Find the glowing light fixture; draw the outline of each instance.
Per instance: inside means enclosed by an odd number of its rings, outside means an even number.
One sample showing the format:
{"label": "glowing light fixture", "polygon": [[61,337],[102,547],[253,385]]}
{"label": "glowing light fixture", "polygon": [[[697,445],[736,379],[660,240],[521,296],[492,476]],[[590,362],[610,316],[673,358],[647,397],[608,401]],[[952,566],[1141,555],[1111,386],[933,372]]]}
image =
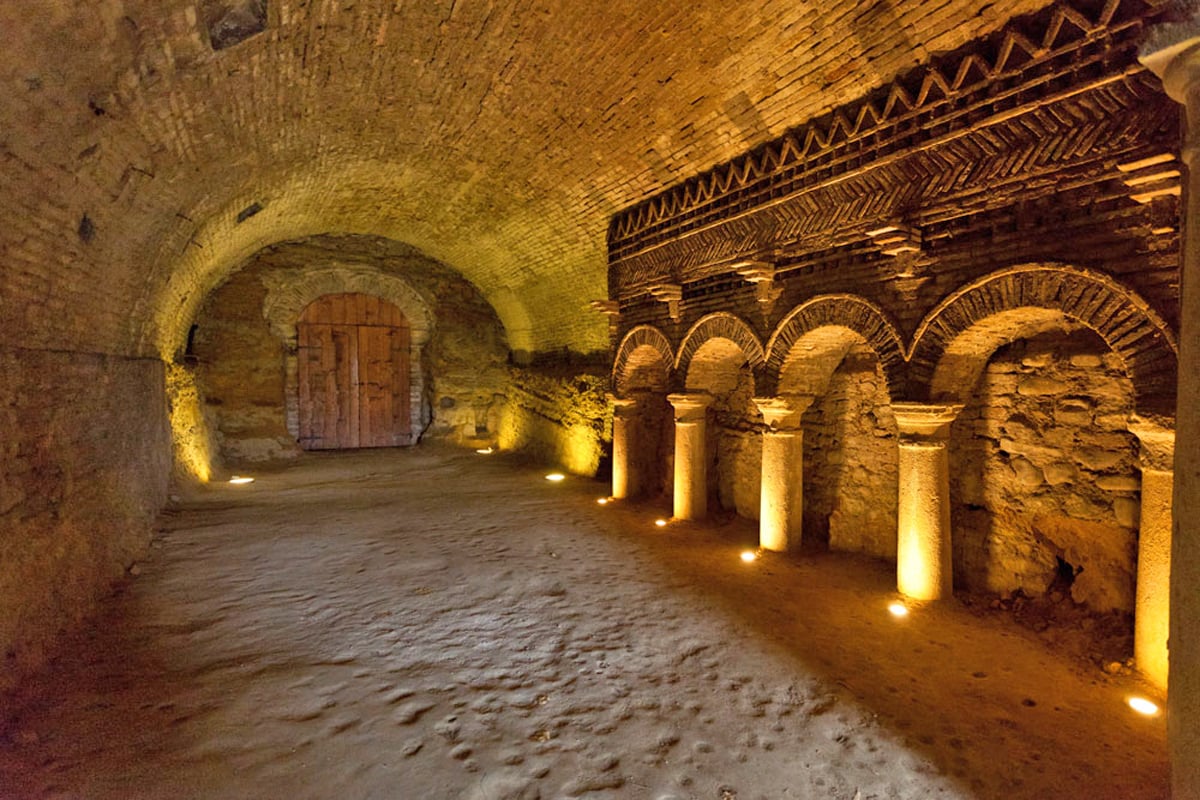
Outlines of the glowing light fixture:
{"label": "glowing light fixture", "polygon": [[750,563],[756,560],[758,556],[756,552],[748,550],[741,552],[740,556],[741,560],[746,563]]}
{"label": "glowing light fixture", "polygon": [[1148,699],[1138,696],[1132,696],[1127,699],[1128,706],[1136,712],[1145,716],[1156,716],[1159,712],[1159,708],[1157,704]]}
{"label": "glowing light fixture", "polygon": [[894,616],[899,618],[906,617],[909,613],[909,609],[902,602],[893,602],[888,605],[888,611]]}
{"label": "glowing light fixture", "polygon": [[604,505],[608,504],[609,500],[609,499],[605,497],[600,497],[602,498],[598,498],[596,502],[600,505]]}
{"label": "glowing light fixture", "polygon": [[494,449],[490,446],[485,448],[476,449],[475,453],[482,455],[488,455],[493,453]]}
{"label": "glowing light fixture", "polygon": [[545,476],[546,480],[557,483],[565,480],[565,475],[561,473],[550,473]]}
{"label": "glowing light fixture", "polygon": [[240,476],[234,475],[229,481],[230,484],[239,485],[248,484],[254,482],[254,477]]}
{"label": "glowing light fixture", "polygon": [[656,519],[654,524],[658,527],[665,527],[668,523],[666,519],[658,518],[660,519]]}

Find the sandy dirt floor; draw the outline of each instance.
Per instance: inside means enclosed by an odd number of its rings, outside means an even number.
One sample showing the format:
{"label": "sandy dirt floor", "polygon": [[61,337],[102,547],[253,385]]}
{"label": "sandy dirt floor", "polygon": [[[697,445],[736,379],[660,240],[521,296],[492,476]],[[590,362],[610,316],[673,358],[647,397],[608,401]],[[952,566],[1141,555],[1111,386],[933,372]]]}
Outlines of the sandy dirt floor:
{"label": "sandy dirt floor", "polygon": [[755,539],[753,522],[654,527],[655,506],[595,503],[604,485],[576,477],[556,485],[510,458],[426,448],[310,456],[239,488],[219,483],[182,500],[166,514],[154,550],[90,632],[78,638],[40,682],[8,705],[0,752],[0,798],[226,798],[458,800],[606,799],[945,798],[1162,798],[1168,794],[1163,720],[1135,717],[1123,701],[1141,686],[1129,675],[1110,676],[1086,660],[1053,654],[1040,637],[1000,615],[979,615],[955,600],[896,620],[887,613],[895,578],[888,565],[842,556],[768,557],[746,565],[737,554]]}

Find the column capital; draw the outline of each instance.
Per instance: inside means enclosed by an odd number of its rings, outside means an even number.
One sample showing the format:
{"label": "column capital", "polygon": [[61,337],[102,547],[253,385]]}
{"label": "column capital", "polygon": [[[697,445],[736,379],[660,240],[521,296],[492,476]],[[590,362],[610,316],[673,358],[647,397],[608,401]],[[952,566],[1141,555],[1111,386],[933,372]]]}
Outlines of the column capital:
{"label": "column capital", "polygon": [[891,407],[902,440],[911,443],[925,443],[944,442],[948,439],[951,425],[963,408],[963,404],[936,403],[896,402]]}
{"label": "column capital", "polygon": [[676,421],[697,421],[704,418],[704,413],[707,408],[715,399],[712,395],[700,393],[680,393],[667,395],[667,400],[674,408]]}
{"label": "column capital", "polygon": [[1128,423],[1128,430],[1138,438],[1140,443],[1139,462],[1142,469],[1173,473],[1174,465],[1175,430],[1173,421],[1157,419],[1152,420],[1133,416]]}
{"label": "column capital", "polygon": [[1190,93],[1200,87],[1200,10],[1193,10],[1193,17],[1187,21],[1166,23],[1151,28],[1139,52],[1138,60],[1162,80],[1165,91],[1171,98],[1182,104],[1187,104]]}
{"label": "column capital", "polygon": [[752,398],[771,431],[778,431],[796,430],[800,428],[802,415],[811,405],[816,398],[811,395],[801,395],[797,394],[772,397]]}
{"label": "column capital", "polygon": [[636,410],[639,401],[635,398],[622,398],[613,394],[609,394],[605,397],[612,408],[615,416],[627,416]]}

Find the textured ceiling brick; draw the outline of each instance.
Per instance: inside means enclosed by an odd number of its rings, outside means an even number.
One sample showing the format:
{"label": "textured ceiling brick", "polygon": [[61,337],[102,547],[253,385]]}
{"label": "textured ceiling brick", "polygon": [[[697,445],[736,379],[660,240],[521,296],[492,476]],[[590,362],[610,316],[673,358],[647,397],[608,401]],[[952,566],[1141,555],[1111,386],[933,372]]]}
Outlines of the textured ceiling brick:
{"label": "textured ceiling brick", "polygon": [[[4,46],[0,59],[0,257],[0,344],[172,355],[203,298],[253,252],[274,242],[325,232],[378,234],[406,242],[463,272],[496,307],[517,349],[600,349],[608,343],[605,320],[581,309],[606,293],[605,233],[610,215],[884,83],[898,73],[1045,4],[1045,0],[1000,0],[981,9],[977,0],[816,3],[791,0],[733,3],[705,0],[515,3],[272,0],[264,31],[214,52],[193,0],[83,0],[40,3],[37,15],[15,3],[0,4]],[[237,214],[255,202],[264,209],[238,224]],[[86,215],[90,236],[79,235]]]}

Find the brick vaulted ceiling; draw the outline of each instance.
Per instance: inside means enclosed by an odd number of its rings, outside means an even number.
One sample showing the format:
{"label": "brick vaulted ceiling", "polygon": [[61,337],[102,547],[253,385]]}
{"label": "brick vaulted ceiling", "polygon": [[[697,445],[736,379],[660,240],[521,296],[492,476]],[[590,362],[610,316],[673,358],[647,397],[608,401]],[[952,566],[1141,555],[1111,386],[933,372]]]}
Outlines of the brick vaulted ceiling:
{"label": "brick vaulted ceiling", "polygon": [[606,294],[605,230],[614,212],[751,148],[1023,13],[1045,7],[1047,0],[758,0],[561,0],[557,2],[449,0],[268,0],[264,31],[216,50],[208,32],[213,13],[255,0],[11,0],[0,4],[0,200],[4,219],[0,231],[0,345],[172,357],[202,299],[250,254],[279,240],[326,232],[373,233],[406,242],[455,268],[476,284],[498,310],[515,349],[601,349],[607,345],[605,320],[584,308]]}

